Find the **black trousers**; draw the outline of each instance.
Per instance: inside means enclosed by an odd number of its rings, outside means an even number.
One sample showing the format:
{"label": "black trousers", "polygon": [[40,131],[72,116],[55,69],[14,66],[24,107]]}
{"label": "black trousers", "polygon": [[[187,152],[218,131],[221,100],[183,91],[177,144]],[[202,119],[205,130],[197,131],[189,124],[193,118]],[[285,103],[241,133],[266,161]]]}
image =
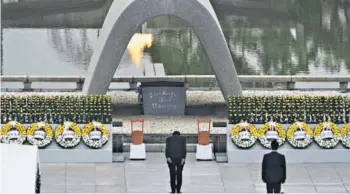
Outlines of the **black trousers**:
{"label": "black trousers", "polygon": [[267,193],[280,193],[281,191],[281,183],[266,183]]}
{"label": "black trousers", "polygon": [[170,181],[171,191],[174,192],[176,191],[179,192],[181,191],[182,181],[182,173],[184,165],[181,165],[181,159],[180,161],[174,160],[172,160],[172,163],[168,163],[168,165],[170,173]]}

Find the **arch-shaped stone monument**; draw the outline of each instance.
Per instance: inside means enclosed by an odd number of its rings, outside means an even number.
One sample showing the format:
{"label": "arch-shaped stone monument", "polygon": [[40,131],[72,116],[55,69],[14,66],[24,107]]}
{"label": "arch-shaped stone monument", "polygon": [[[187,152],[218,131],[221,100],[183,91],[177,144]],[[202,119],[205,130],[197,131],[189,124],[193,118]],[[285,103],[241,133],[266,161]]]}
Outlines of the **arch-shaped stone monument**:
{"label": "arch-shaped stone monument", "polygon": [[172,15],[183,19],[191,26],[198,37],[207,55],[222,92],[227,102],[228,95],[233,94],[242,94],[241,86],[223,33],[215,12],[209,0],[118,0],[113,2],[106,17],[96,46],[92,56],[83,89],[83,94],[102,94],[106,93],[124,52],[128,44],[134,33],[136,33],[141,25],[148,20],[154,17],[162,15]]}

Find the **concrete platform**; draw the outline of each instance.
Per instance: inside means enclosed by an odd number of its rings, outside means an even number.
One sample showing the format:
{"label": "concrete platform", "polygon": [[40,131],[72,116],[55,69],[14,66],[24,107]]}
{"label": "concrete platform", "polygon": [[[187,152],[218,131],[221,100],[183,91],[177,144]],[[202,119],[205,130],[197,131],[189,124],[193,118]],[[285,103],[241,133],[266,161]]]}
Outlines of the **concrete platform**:
{"label": "concrete platform", "polygon": [[[131,161],[127,159],[125,163],[91,163],[87,164],[67,163],[46,163],[42,164],[42,193],[119,193],[123,192],[132,193],[167,193],[170,191],[169,186],[169,174],[163,153],[147,153],[147,159],[143,161]],[[261,164],[231,164],[217,163],[214,161],[196,161],[194,153],[189,153],[183,175],[183,193],[265,193],[265,186],[261,180]],[[287,171],[287,182],[283,187],[286,193],[347,193],[350,189],[350,163],[342,164],[336,163],[320,164],[288,164]]]}

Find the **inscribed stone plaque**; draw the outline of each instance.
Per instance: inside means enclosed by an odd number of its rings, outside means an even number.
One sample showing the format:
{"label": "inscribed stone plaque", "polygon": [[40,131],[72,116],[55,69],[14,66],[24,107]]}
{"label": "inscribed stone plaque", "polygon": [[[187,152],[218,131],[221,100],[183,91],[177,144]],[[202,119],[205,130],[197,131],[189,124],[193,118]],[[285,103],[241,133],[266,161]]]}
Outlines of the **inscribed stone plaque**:
{"label": "inscribed stone plaque", "polygon": [[142,87],[143,105],[143,111],[145,115],[185,115],[186,95],[186,87],[160,86],[150,86],[148,87]]}

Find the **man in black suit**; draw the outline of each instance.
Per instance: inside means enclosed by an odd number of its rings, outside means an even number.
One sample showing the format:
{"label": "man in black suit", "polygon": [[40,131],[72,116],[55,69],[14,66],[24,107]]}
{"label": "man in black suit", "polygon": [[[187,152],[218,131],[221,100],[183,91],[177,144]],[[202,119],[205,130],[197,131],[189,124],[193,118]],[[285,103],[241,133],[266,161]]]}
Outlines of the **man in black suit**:
{"label": "man in black suit", "polygon": [[281,191],[281,185],[282,183],[283,185],[286,180],[286,162],[285,157],[284,155],[277,152],[279,145],[277,141],[278,140],[273,140],[271,143],[272,152],[264,155],[262,165],[262,178],[264,182],[265,184],[266,182],[267,193],[280,193]]}
{"label": "man in black suit", "polygon": [[181,135],[179,131],[175,131],[172,136],[167,138],[166,141],[166,147],[165,154],[167,161],[167,163],[169,167],[170,175],[171,193],[175,193],[175,190],[177,193],[181,193],[182,177],[182,173],[185,162],[187,152],[186,151],[186,142],[185,138]]}

